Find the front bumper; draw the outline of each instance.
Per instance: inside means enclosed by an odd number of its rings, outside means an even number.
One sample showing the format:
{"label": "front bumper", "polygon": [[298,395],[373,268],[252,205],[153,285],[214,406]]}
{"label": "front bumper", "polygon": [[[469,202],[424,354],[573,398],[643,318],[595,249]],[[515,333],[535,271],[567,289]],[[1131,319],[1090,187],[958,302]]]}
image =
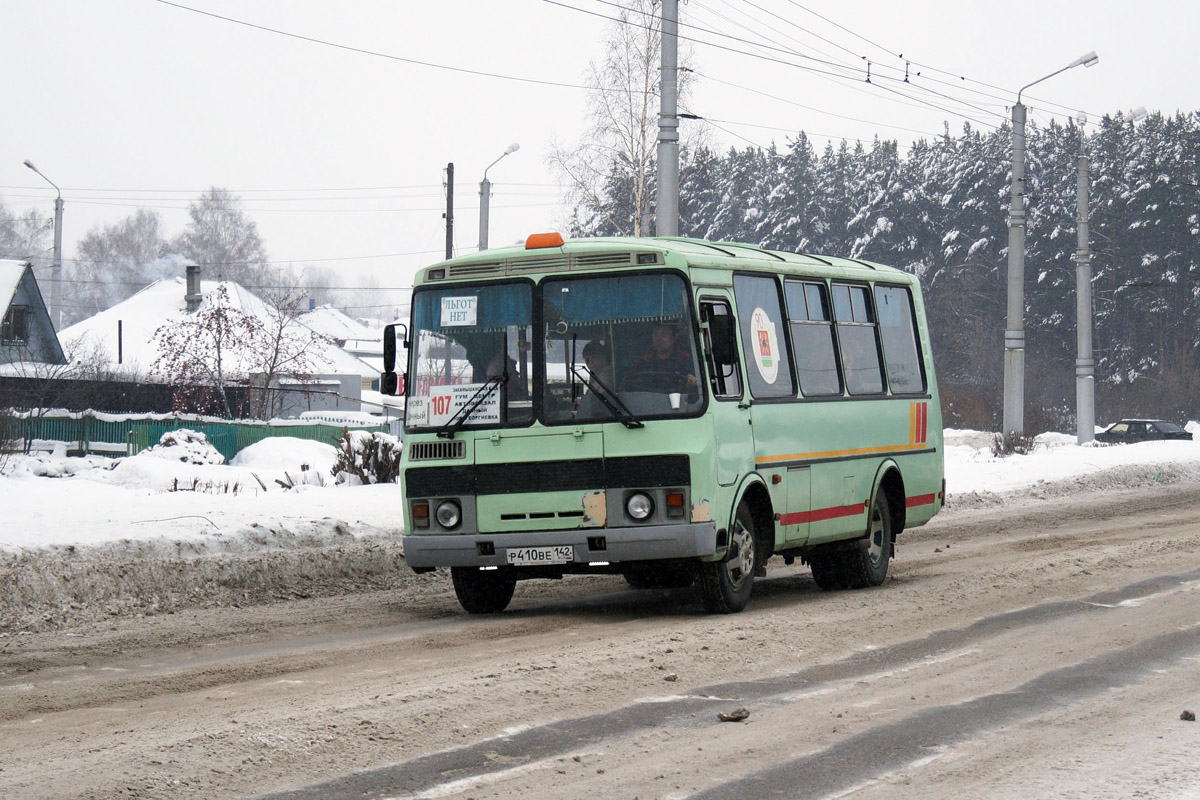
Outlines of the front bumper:
{"label": "front bumper", "polygon": [[675,525],[557,530],[550,531],[455,534],[406,535],[402,538],[406,562],[413,568],[502,566],[506,564],[506,550],[510,548],[543,547],[562,545],[574,546],[574,563],[611,562],[690,558],[715,555],[716,549],[716,526],[714,522]]}

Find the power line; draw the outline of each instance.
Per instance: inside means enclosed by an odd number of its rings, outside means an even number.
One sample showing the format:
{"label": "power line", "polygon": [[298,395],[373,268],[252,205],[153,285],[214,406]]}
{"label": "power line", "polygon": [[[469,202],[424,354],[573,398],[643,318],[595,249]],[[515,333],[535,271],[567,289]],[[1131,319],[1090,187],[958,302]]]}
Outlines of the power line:
{"label": "power line", "polygon": [[159,3],[186,11],[265,32],[360,54],[421,66],[483,77],[555,87],[590,90],[594,88],[582,85],[541,79],[519,77],[413,59],[298,34],[194,8],[166,0],[155,0]]}
{"label": "power line", "polygon": [[[866,70],[857,67],[851,68],[837,62],[827,61],[786,49],[762,45],[735,36],[704,30],[716,35],[756,47],[781,52],[834,68],[863,73],[864,82],[952,116],[965,118],[984,126],[997,127],[985,122],[895,89],[890,89],[870,80],[870,61]],[[791,67],[817,75],[823,75],[843,80],[860,80],[855,76],[795,63],[772,56],[755,53],[680,34],[677,38],[716,49]],[[567,4],[558,0],[543,0],[543,2],[616,22],[621,24],[653,31],[653,26],[603,14]],[[608,5],[614,5],[607,0],[595,0]],[[680,22],[681,27],[696,27]],[[645,14],[635,9],[625,9]],[[984,111],[989,114],[994,112]]]}

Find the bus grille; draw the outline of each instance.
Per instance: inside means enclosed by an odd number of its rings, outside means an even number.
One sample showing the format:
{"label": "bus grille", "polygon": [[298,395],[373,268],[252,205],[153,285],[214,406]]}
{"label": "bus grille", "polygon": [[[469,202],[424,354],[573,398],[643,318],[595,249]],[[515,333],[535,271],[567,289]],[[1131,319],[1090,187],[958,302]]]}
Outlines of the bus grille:
{"label": "bus grille", "polygon": [[466,454],[465,440],[453,440],[452,441],[418,442],[409,445],[409,461],[421,461],[465,458]]}

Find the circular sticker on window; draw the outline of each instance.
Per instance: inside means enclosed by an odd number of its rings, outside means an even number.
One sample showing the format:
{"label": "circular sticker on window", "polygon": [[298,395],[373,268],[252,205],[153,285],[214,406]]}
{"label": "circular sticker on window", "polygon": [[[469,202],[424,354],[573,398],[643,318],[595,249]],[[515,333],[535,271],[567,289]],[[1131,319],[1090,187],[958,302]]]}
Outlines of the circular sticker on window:
{"label": "circular sticker on window", "polygon": [[765,311],[760,307],[753,310],[751,321],[752,334],[754,343],[754,360],[759,372],[767,384],[774,384],[778,376],[779,364],[779,348],[775,325],[769,318]]}

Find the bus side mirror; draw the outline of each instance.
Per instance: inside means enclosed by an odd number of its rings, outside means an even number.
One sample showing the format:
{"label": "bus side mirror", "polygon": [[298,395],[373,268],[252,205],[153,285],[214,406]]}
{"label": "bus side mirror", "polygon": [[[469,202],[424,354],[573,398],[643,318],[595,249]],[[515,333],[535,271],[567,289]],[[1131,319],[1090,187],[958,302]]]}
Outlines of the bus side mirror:
{"label": "bus side mirror", "polygon": [[720,315],[713,315],[707,320],[710,334],[710,341],[714,360],[720,364],[736,363],[737,359],[734,325],[732,316],[725,314]]}
{"label": "bus side mirror", "polygon": [[401,392],[399,375],[393,371],[381,372],[380,385],[380,393],[387,396],[398,396]]}
{"label": "bus side mirror", "polygon": [[383,364],[385,372],[393,372],[395,368],[396,354],[396,324],[389,324],[384,327],[382,344],[383,346]]}

